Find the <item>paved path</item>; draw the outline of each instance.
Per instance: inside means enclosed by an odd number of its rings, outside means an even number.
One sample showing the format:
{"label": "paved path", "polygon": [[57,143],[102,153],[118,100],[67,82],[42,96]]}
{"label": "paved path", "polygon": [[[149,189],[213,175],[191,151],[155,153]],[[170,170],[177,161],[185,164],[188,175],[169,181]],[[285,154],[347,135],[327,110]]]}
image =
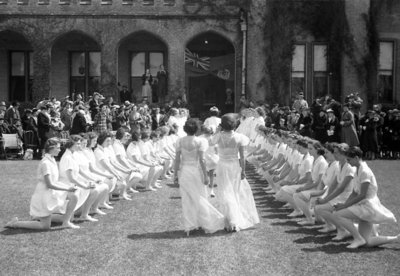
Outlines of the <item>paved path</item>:
{"label": "paved path", "polygon": [[[256,228],[229,235],[223,231],[212,235],[196,234],[189,237],[185,236],[180,225],[181,215],[181,206],[179,189],[171,184],[164,185],[163,189],[156,192],[144,192],[134,195],[133,202],[123,201],[116,202],[115,209],[96,223],[82,223],[80,230],[68,230],[57,228],[49,232],[33,232],[22,230],[0,230],[0,275],[20,274],[49,275],[77,274],[84,275],[274,275],[397,275],[400,270],[400,245],[392,245],[384,249],[362,249],[355,251],[346,250],[345,243],[335,243],[325,236],[319,235],[313,227],[298,227],[295,221],[287,218],[288,211],[262,190],[264,183],[254,173],[253,169],[249,167],[247,172],[257,205],[261,222]],[[36,170],[37,162],[0,162],[1,183],[0,226],[14,214],[22,218],[27,218],[30,196],[35,186],[31,180],[33,176],[28,173]],[[396,227],[382,229],[391,232],[399,231]]]}

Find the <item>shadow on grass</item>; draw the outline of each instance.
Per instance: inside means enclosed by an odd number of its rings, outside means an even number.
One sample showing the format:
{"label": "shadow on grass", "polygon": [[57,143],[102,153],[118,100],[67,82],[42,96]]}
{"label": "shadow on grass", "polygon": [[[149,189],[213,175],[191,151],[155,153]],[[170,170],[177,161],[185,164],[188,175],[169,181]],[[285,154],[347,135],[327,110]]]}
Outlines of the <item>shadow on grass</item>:
{"label": "shadow on grass", "polygon": [[[294,243],[301,244],[307,244],[311,243],[318,244],[325,244],[331,242],[332,242],[332,236],[317,236],[313,235],[315,236],[309,236],[301,238],[294,240]],[[343,242],[342,240],[341,242]]]}
{"label": "shadow on grass", "polygon": [[202,231],[191,231],[189,236],[187,236],[185,232],[182,230],[174,230],[176,231],[155,232],[151,233],[135,234],[127,235],[128,239],[136,240],[151,239],[186,239],[202,237],[210,238],[218,236],[223,236],[229,235],[233,234],[222,230],[212,234],[206,234]]}
{"label": "shadow on grass", "polygon": [[271,214],[262,216],[263,218],[274,219],[289,219],[286,212],[284,213]]}
{"label": "shadow on grass", "polygon": [[400,249],[393,248],[373,247],[362,247],[355,249],[350,249],[346,247],[349,243],[343,243],[341,244],[329,244],[320,246],[313,248],[302,248],[301,250],[304,252],[323,252],[327,254],[334,254],[347,253],[345,252],[352,253],[360,253],[373,252],[377,252],[385,250],[390,250],[399,251]]}
{"label": "shadow on grass", "polygon": [[179,188],[179,185],[167,183],[166,185],[172,188]]}
{"label": "shadow on grass", "polygon": [[60,227],[58,228],[52,228],[48,230],[40,230],[24,229],[6,228],[6,229],[0,232],[0,235],[9,236],[24,234],[31,234],[47,232],[54,232],[64,230],[68,228],[64,228]]}
{"label": "shadow on grass", "polygon": [[181,197],[179,196],[171,196],[170,199],[181,199]]}
{"label": "shadow on grass", "polygon": [[289,221],[283,222],[274,222],[270,224],[273,226],[293,226],[297,227],[299,226],[297,222],[295,221],[287,220]]}

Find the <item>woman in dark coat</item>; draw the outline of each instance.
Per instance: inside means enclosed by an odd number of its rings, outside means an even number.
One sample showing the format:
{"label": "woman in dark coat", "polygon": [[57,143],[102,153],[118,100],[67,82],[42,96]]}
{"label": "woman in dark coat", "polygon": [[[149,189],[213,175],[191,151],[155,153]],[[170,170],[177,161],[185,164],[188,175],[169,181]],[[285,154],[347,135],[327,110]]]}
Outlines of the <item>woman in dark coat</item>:
{"label": "woman in dark coat", "polygon": [[157,87],[158,91],[157,92],[158,99],[160,103],[164,103],[165,102],[165,98],[167,94],[168,80],[168,75],[164,68],[164,65],[160,65],[160,69],[157,73],[158,86]]}
{"label": "woman in dark coat", "polygon": [[378,152],[378,143],[377,128],[381,125],[379,117],[373,110],[369,110],[364,117],[360,119],[361,137],[361,149],[366,153],[366,159],[374,160],[376,155]]}
{"label": "woman in dark coat", "polygon": [[340,126],[338,118],[335,116],[334,111],[335,110],[329,109],[325,112],[327,112],[327,121],[325,126],[326,134],[326,141],[330,143],[334,142],[338,143],[340,139],[338,138],[340,137],[339,134]]}
{"label": "woman in dark coat", "polygon": [[84,114],[84,107],[80,106],[77,106],[76,109],[74,118],[72,123],[72,127],[70,131],[71,136],[72,135],[86,132],[87,124]]}
{"label": "woman in dark coat", "polygon": [[347,103],[343,105],[343,111],[340,123],[341,127],[341,142],[348,144],[350,146],[357,146],[359,145],[359,141],[358,136],[356,131],[354,115],[349,109],[350,103]]}
{"label": "woman in dark coat", "polygon": [[308,108],[303,108],[301,112],[302,113],[297,123],[298,125],[297,130],[298,128],[299,133],[304,136],[313,137],[313,133],[311,128],[313,123],[313,119],[310,113],[310,109]]}
{"label": "woman in dark coat", "polygon": [[321,109],[314,119],[313,130],[314,128],[314,135],[315,139],[321,142],[321,143],[325,143],[327,140],[327,134],[326,130],[327,116],[324,110]]}

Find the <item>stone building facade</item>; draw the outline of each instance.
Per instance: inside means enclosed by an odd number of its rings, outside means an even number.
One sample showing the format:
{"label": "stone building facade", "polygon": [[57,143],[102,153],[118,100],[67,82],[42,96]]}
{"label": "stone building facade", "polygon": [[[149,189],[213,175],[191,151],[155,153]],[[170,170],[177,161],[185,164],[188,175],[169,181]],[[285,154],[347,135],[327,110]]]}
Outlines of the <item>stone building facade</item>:
{"label": "stone building facade", "polygon": [[[168,73],[168,98],[172,99],[185,94],[192,106],[201,106],[198,110],[217,103],[223,110],[227,100],[227,90],[232,90],[233,109],[239,109],[239,100],[243,93],[252,101],[277,101],[274,95],[273,80],[266,65],[269,60],[265,45],[275,42],[266,40],[265,33],[269,28],[264,24],[270,1],[256,0],[249,1],[227,0],[214,1],[186,0],[0,0],[0,100],[9,102],[14,100],[35,102],[45,97],[55,97],[60,98],[78,93],[88,96],[95,91],[118,99],[118,90],[125,86],[132,90],[136,98],[141,98],[141,76],[145,68],[150,68],[154,76],[162,63]],[[330,45],[322,39],[317,39],[307,30],[288,25],[287,28],[296,28],[292,63],[286,73],[291,82],[279,86],[285,96],[279,99],[282,104],[288,104],[297,91],[303,90],[309,101],[324,92],[343,98],[348,92],[359,91],[369,103],[380,101],[396,103],[400,96],[400,79],[395,77],[400,67],[399,41],[400,37],[400,4],[389,0],[391,8],[382,8],[376,20],[382,54],[382,66],[376,69],[376,89],[386,90],[382,93],[368,91],[369,87],[359,76],[354,59],[362,59],[369,54],[367,27],[364,20],[375,0],[331,0],[343,3],[349,26],[349,30],[355,41],[353,61],[343,54],[341,71],[334,77],[330,71],[326,52]],[[199,70],[189,71],[190,61],[193,65],[205,57],[215,61],[223,61],[213,74],[202,74]],[[247,23],[246,55],[243,59],[243,18]],[[185,60],[185,49],[196,55],[200,60]],[[245,78],[242,77],[243,62],[246,66]],[[225,73],[228,67],[228,77]]]}

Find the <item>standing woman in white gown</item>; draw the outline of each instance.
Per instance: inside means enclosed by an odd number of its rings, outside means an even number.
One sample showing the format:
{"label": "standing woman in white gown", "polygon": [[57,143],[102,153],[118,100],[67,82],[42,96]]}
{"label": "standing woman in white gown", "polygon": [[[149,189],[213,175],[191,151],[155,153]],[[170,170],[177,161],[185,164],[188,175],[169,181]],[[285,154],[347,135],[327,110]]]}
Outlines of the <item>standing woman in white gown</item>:
{"label": "standing woman in white gown", "polygon": [[249,228],[260,222],[251,189],[246,179],[245,170],[244,147],[248,145],[249,139],[245,136],[235,132],[236,120],[234,114],[225,114],[221,120],[221,132],[218,132],[212,139],[212,144],[218,144],[218,148],[219,160],[216,171],[216,183],[218,183],[218,187],[216,196],[219,202],[220,209],[225,217],[225,229],[236,232],[240,230]]}
{"label": "standing woman in white gown", "polygon": [[39,164],[37,173],[38,179],[38,183],[31,199],[30,208],[30,215],[39,220],[23,221],[19,221],[17,217],[14,218],[6,224],[6,227],[11,228],[20,228],[38,230],[48,230],[51,226],[52,216],[56,213],[64,213],[61,219],[63,227],[72,228],[80,228],[80,227],[70,222],[78,200],[77,196],[73,193],[76,191],[76,187],[67,185],[58,181],[59,172],[57,164],[54,157],[59,155],[60,149],[60,143],[54,139],[48,139],[44,146],[44,156]]}
{"label": "standing woman in white gown", "polygon": [[216,209],[215,209],[207,199],[207,186],[209,183],[205,162],[205,152],[208,145],[207,140],[195,136],[199,129],[199,125],[197,121],[193,119],[189,119],[185,124],[184,129],[188,136],[182,138],[177,141],[176,149],[175,168],[175,183],[179,184],[182,200],[183,218],[184,230],[188,236],[190,231],[202,228],[207,233],[213,233],[224,228],[224,216]]}

